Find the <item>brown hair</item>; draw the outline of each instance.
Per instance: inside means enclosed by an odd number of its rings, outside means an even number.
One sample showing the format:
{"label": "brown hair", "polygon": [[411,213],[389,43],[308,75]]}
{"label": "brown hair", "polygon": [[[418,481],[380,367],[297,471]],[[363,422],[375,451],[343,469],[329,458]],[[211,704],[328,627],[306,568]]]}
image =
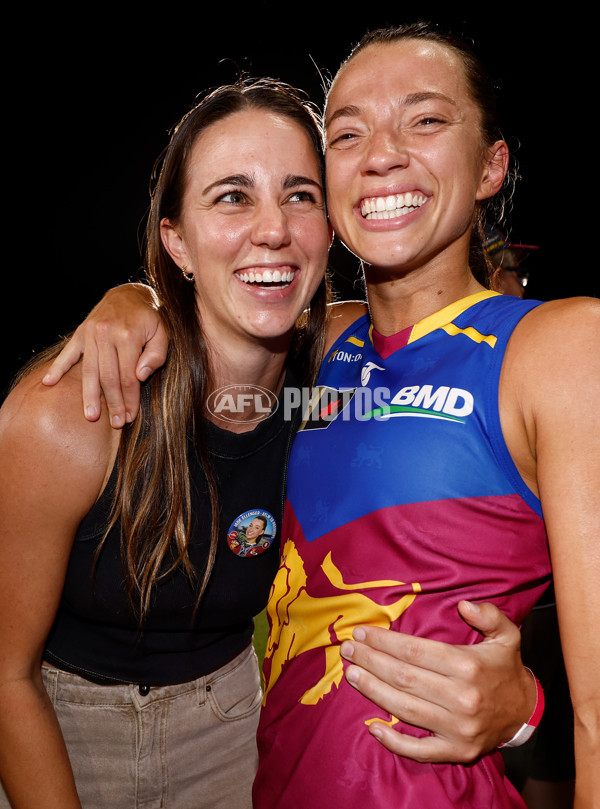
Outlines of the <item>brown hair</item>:
{"label": "brown hair", "polygon": [[[503,138],[498,121],[496,94],[494,83],[481,61],[469,43],[458,35],[441,29],[431,22],[422,21],[394,27],[377,29],[367,33],[357,44],[340,67],[340,71],[356,55],[370,46],[380,44],[393,44],[406,39],[418,39],[440,44],[453,51],[462,62],[466,83],[472,99],[480,110],[482,142],[485,148],[489,147],[496,141]],[[498,223],[503,217],[506,200],[510,194],[517,173],[509,171],[505,179],[504,192],[477,203],[475,225],[472,232],[470,250],[470,264],[473,274],[480,283],[489,288],[491,283],[492,268],[483,247],[485,239],[483,228],[488,219]]]}
{"label": "brown hair", "polygon": [[[167,361],[142,387],[141,406],[137,419],[123,428],[118,454],[118,479],[107,534],[117,523],[121,523],[121,558],[130,604],[142,623],[148,611],[154,585],[180,565],[195,583],[200,579],[189,558],[188,547],[192,518],[191,489],[188,461],[192,452],[197,454],[202,464],[211,505],[210,548],[198,590],[196,610],[212,572],[219,535],[219,505],[218,488],[206,443],[204,419],[212,382],[209,353],[196,303],[193,284],[188,283],[164,247],[160,233],[160,221],[166,217],[175,223],[181,215],[188,163],[196,138],[211,124],[237,112],[255,108],[286,116],[306,130],[317,156],[323,187],[325,175],[321,121],[318,111],[297,89],[273,79],[243,79],[208,93],[175,126],[169,143],[155,168],[150,210],[145,232],[145,272],[149,285],[154,289],[170,339]],[[310,386],[315,383],[324,350],[330,286],[326,272],[306,311],[299,316],[285,363],[301,386]],[[40,353],[19,372],[13,386],[45,362],[54,358],[65,345],[66,339]],[[102,552],[102,542],[95,558]]]}
{"label": "brown hair", "polygon": [[[211,91],[184,116],[174,130],[169,144],[156,167],[160,167],[151,196],[151,206],[146,231],[145,269],[148,282],[156,292],[170,337],[168,362],[148,381],[140,416],[127,428],[119,449],[119,477],[112,522],[122,521],[122,556],[130,599],[138,604],[141,618],[148,611],[153,585],[180,564],[192,580],[198,579],[188,554],[192,504],[188,460],[191,449],[197,452],[205,473],[211,505],[210,549],[199,587],[197,605],[207,585],[214,562],[219,534],[219,504],[218,489],[205,440],[204,421],[207,398],[211,391],[211,372],[209,354],[192,284],[187,281],[164,247],[160,233],[160,222],[165,217],[176,223],[181,215],[189,160],[196,138],[210,125],[241,110],[262,109],[289,117],[306,131],[316,151],[324,184],[323,142],[319,114],[294,87],[271,79],[245,80]],[[297,327],[287,359],[301,385],[314,384],[324,346],[329,284],[325,276]]]}

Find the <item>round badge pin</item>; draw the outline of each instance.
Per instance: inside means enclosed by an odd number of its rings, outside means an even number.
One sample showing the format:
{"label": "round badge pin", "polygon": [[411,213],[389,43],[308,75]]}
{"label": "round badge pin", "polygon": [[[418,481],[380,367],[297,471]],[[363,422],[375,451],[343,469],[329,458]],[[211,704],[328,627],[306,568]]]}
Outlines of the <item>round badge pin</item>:
{"label": "round badge pin", "polygon": [[239,557],[250,558],[259,555],[268,549],[276,537],[277,524],[272,514],[264,509],[251,509],[238,516],[230,526],[227,535],[227,541],[230,549]]}

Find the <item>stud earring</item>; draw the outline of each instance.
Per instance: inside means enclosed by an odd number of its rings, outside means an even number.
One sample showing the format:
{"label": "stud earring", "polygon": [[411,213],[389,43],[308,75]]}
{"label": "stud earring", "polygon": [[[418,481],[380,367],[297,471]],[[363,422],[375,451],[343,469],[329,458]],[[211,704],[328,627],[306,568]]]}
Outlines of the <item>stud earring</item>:
{"label": "stud earring", "polygon": [[186,265],[183,265],[181,269],[182,269],[182,273],[185,280],[192,283],[194,282],[194,273],[192,272],[188,272],[187,267]]}

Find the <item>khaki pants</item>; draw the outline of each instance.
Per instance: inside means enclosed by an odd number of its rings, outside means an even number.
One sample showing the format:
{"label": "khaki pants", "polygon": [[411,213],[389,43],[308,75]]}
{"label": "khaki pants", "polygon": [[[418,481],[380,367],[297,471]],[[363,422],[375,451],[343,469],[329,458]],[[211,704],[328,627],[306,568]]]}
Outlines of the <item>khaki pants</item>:
{"label": "khaki pants", "polygon": [[[45,685],[58,717],[69,754],[83,809],[251,809],[251,785],[257,764],[255,735],[261,701],[260,678],[255,652],[251,644],[242,654],[216,672],[189,683],[145,689],[136,685],[97,685],[72,674],[43,666],[43,676]],[[7,806],[6,798],[0,797],[0,806]]]}

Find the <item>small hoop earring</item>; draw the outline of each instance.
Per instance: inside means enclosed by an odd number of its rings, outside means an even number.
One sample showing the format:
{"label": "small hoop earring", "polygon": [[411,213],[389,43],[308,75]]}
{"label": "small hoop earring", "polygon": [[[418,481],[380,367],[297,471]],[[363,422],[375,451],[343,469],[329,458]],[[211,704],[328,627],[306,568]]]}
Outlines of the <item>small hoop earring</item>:
{"label": "small hoop earring", "polygon": [[185,280],[192,283],[194,282],[194,273],[192,272],[188,272],[187,270],[187,266],[183,265],[181,269],[182,269],[182,273]]}

